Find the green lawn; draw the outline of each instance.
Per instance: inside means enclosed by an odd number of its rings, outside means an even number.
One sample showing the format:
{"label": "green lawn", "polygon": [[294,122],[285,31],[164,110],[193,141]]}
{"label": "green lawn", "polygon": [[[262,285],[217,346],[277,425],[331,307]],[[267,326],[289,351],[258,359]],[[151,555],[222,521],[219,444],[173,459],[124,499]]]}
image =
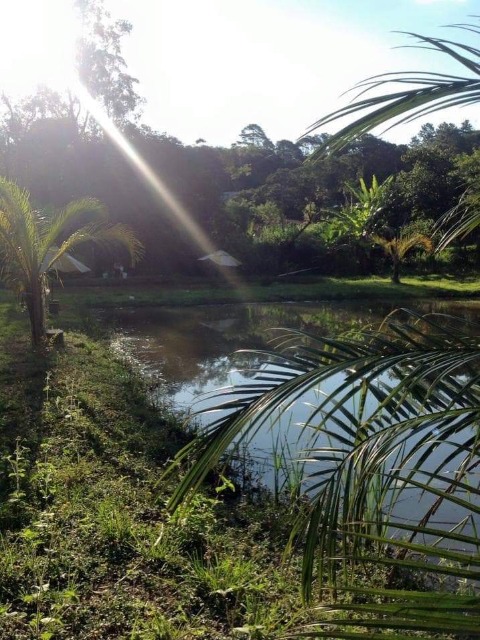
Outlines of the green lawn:
{"label": "green lawn", "polygon": [[62,305],[103,306],[187,305],[244,302],[270,302],[316,300],[347,300],[363,298],[376,299],[386,299],[399,302],[414,298],[449,297],[474,297],[480,295],[480,277],[465,278],[426,276],[424,277],[405,277],[401,285],[394,285],[388,278],[325,278],[303,282],[287,282],[277,281],[270,283],[240,283],[236,286],[219,283],[213,284],[200,281],[183,282],[176,286],[170,282],[163,284],[147,285],[143,284],[136,286],[132,281],[118,286],[70,287],[60,288],[57,284],[54,296],[60,299]]}

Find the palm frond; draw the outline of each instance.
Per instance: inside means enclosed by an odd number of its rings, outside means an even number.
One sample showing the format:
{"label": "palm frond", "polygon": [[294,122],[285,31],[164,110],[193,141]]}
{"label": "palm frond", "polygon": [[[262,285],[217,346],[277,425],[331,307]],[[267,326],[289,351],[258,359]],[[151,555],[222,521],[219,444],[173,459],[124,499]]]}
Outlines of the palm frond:
{"label": "palm frond", "polygon": [[105,205],[95,198],[83,198],[68,203],[64,208],[57,211],[50,217],[46,219],[44,224],[41,229],[41,240],[39,258],[40,263],[42,263],[51,247],[58,244],[59,237],[68,227],[71,223],[83,218],[88,215],[92,216],[96,224],[107,219],[107,211]]}
{"label": "palm frond", "polygon": [[478,198],[479,197],[470,190],[464,192],[456,205],[442,216],[437,223],[436,229],[444,232],[437,246],[436,252],[439,252],[446,248],[449,244],[457,239],[463,239],[480,226],[480,212]]}
{"label": "palm frond", "polygon": [[[307,600],[310,596],[315,550],[320,547],[322,555],[334,555],[339,546],[350,547],[361,523],[363,528],[372,490],[377,494],[377,516],[384,508],[388,495],[397,498],[405,491],[406,483],[413,485],[417,474],[425,470],[438,474],[445,466],[434,457],[440,445],[445,447],[444,463],[454,464],[458,470],[466,467],[479,450],[477,438],[471,436],[480,418],[480,390],[478,370],[480,352],[477,337],[458,334],[454,329],[460,321],[448,316],[422,316],[409,312],[409,323],[397,322],[398,314],[391,316],[378,331],[367,332],[355,340],[310,339],[299,331],[287,331],[278,338],[281,351],[266,352],[255,382],[220,393],[221,402],[213,408],[221,413],[177,458],[177,463],[193,457],[194,461],[171,497],[169,505],[173,510],[196,489],[209,471],[231,447],[272,423],[279,427],[279,416],[296,403],[304,402],[316,389],[331,388],[322,395],[317,394],[302,428],[310,433],[310,443],[303,455],[306,472],[303,482],[310,504],[309,518],[301,517],[293,531],[293,538],[305,536],[303,585]],[[375,527],[382,529],[386,524],[377,519]],[[464,325],[466,329],[477,332],[480,327]]]}
{"label": "palm frond", "polygon": [[27,255],[20,244],[16,240],[15,228],[13,227],[11,218],[0,210],[0,279],[6,284],[10,286],[14,285],[15,290],[22,290],[30,277],[30,266]]}
{"label": "palm frond", "polygon": [[[365,587],[350,583],[336,587],[338,602],[333,604],[322,604],[312,611],[321,618],[318,622],[296,630],[287,637],[362,638],[368,631],[368,637],[390,638],[397,640],[412,631],[422,632],[428,636],[442,638],[451,634],[455,636],[477,637],[480,629],[480,597],[477,586],[480,575],[480,548],[474,516],[478,521],[480,491],[478,485],[459,483],[461,488],[468,492],[468,500],[441,489],[435,489],[430,481],[416,481],[411,485],[427,494],[439,495],[452,508],[462,504],[469,514],[463,521],[461,526],[449,529],[390,521],[388,535],[373,535],[357,529],[352,535],[366,543],[355,546],[353,557],[346,548],[343,555],[329,558],[329,563],[352,562],[382,566],[389,572],[390,582],[401,583],[413,574],[418,587],[410,589],[383,587]],[[452,481],[445,476],[440,476],[445,484]],[[408,540],[400,536],[405,533],[409,534]],[[403,481],[410,483],[406,476]]]}
{"label": "palm frond", "polygon": [[[371,77],[357,84],[354,89],[358,90],[357,98],[354,102],[319,119],[306,131],[307,136],[319,128],[348,116],[365,113],[353,122],[345,126],[327,140],[323,146],[311,156],[314,161],[326,150],[333,151],[341,149],[354,139],[369,132],[376,127],[393,120],[387,130],[395,126],[448,107],[477,103],[480,99],[480,65],[472,58],[480,58],[480,53],[478,49],[453,41],[430,37],[411,32],[400,32],[418,40],[417,48],[427,48],[447,55],[470,71],[475,77],[468,77],[420,71],[389,73]],[[386,94],[359,99],[364,93],[389,85],[406,85],[410,85],[408,88]],[[452,25],[457,27],[479,33],[474,25]]]}
{"label": "palm frond", "polygon": [[98,223],[89,223],[72,233],[61,245],[57,251],[53,253],[46,268],[46,272],[67,252],[69,252],[76,247],[87,242],[91,242],[107,248],[120,248],[126,250],[130,257],[131,263],[134,264],[140,260],[144,252],[144,248],[142,244],[135,236],[132,229],[126,225],[118,223],[114,224]]}
{"label": "palm frond", "polygon": [[409,251],[416,247],[421,247],[428,253],[432,252],[434,248],[432,239],[421,233],[415,232],[413,233],[400,234],[400,236],[389,239],[384,237],[379,234],[372,234],[372,241],[382,247],[386,254],[392,257],[398,257],[401,261]]}
{"label": "palm frond", "polygon": [[29,193],[25,190],[20,188],[17,184],[0,176],[0,211],[2,212],[3,224],[3,229],[10,228],[11,240],[15,242],[16,248],[16,254],[23,264],[25,272],[32,273],[37,262],[37,256],[39,241],[36,215],[33,210],[31,205]]}

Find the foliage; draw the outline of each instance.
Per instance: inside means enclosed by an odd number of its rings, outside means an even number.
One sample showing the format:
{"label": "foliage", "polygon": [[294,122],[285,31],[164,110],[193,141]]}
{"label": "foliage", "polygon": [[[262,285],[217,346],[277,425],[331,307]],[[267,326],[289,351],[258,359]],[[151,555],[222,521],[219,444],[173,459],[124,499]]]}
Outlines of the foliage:
{"label": "foliage", "polygon": [[393,181],[393,176],[388,177],[383,183],[379,184],[374,174],[370,188],[362,177],[358,188],[348,184],[346,186],[351,198],[350,203],[340,209],[331,213],[331,218],[326,220],[323,226],[326,243],[334,243],[340,240],[352,240],[357,241],[366,240],[368,233],[372,231],[378,222],[378,217],[382,212]]}
{"label": "foliage", "polygon": [[[196,458],[172,496],[170,505],[173,509],[197,488],[212,465],[218,463],[231,445],[243,442],[267,423],[276,423],[295,402],[305,402],[312,408],[302,428],[311,434],[306,460],[305,486],[310,508],[300,516],[292,532],[292,544],[298,537],[305,542],[302,581],[305,597],[311,599],[314,567],[319,566],[319,583],[331,588],[338,584],[337,566],[343,566],[347,591],[355,601],[322,610],[346,613],[346,620],[328,620],[299,632],[300,637],[357,637],[366,631],[370,637],[404,638],[411,631],[439,634],[459,633],[468,637],[478,634],[480,600],[472,585],[478,580],[480,560],[476,534],[479,488],[472,473],[479,467],[478,412],[480,393],[478,382],[478,326],[461,326],[459,319],[409,314],[404,322],[388,317],[379,330],[335,340],[286,330],[278,336],[278,352],[266,353],[254,381],[219,395],[220,415],[179,454],[180,461],[192,455]],[[450,55],[478,77],[464,78],[431,73],[419,75],[386,74],[360,84],[361,89],[381,86],[387,81],[425,86],[360,100],[316,122],[312,129],[347,115],[374,108],[328,140],[328,150],[339,149],[355,137],[396,116],[405,121],[442,107],[478,101],[479,50],[466,45],[412,34],[424,45]],[[404,579],[405,570],[448,576],[453,582],[443,599],[436,593],[425,595],[425,587],[390,590],[395,579]],[[422,517],[412,525],[396,518],[396,506],[410,487],[431,498]],[[390,569],[384,590],[351,586],[351,572],[366,562]],[[479,225],[478,211],[459,208],[460,218],[445,236],[444,245]],[[464,515],[448,531],[432,524],[432,516],[448,503],[463,507]],[[413,236],[403,238],[405,251],[415,241],[427,244],[430,239]],[[390,537],[395,528],[408,534],[406,540]],[[468,595],[459,591],[460,580],[467,580]],[[387,248],[399,257],[400,242]],[[480,33],[476,26],[460,25],[461,29]],[[440,446],[445,450],[439,457],[435,456]],[[451,546],[461,542],[462,551]],[[463,530],[467,522],[473,530]]]}
{"label": "foliage", "polygon": [[434,251],[434,246],[431,237],[416,230],[414,226],[400,229],[399,233],[392,233],[392,230],[384,230],[384,233],[379,232],[372,235],[372,240],[381,247],[387,256],[391,259],[393,267],[392,281],[397,284],[400,282],[400,267],[407,253],[416,248],[423,248],[426,253],[430,254]]}
{"label": "foliage", "polygon": [[[435,133],[443,158],[425,148],[433,144],[428,137],[416,144],[416,159],[402,162],[401,156],[406,147],[386,145],[372,136],[359,140],[337,156],[326,156],[314,166],[310,164],[298,165],[285,159],[286,151],[295,152],[285,142],[271,151],[251,145],[220,149],[203,145],[189,148],[170,136],[152,131],[148,126],[128,126],[124,130],[125,136],[192,218],[218,246],[236,254],[249,255],[251,243],[246,234],[255,208],[270,202],[279,208],[284,219],[303,223],[305,205],[313,202],[322,219],[327,219],[326,210],[338,212],[345,207],[345,198],[353,197],[344,184],[358,185],[361,175],[370,188],[374,174],[379,184],[402,168],[378,217],[380,222],[396,227],[406,224],[420,214],[438,218],[442,205],[449,206],[455,202],[462,179],[454,170],[456,153],[471,153],[468,144],[444,145],[441,133]],[[38,205],[60,207],[69,200],[81,198],[86,192],[105,203],[111,213],[112,221],[130,225],[147,250],[145,260],[137,268],[137,274],[174,274],[192,275],[198,267],[197,259],[202,253],[195,240],[186,234],[172,211],[149,190],[142,179],[127,163],[119,150],[105,137],[80,135],[76,122],[68,116],[68,105],[48,94],[37,94],[23,101],[0,105],[0,163],[8,175],[27,188]],[[97,251],[94,269],[97,276],[109,269],[108,257]],[[299,252],[295,249],[285,261],[294,269],[306,268]],[[278,246],[271,245],[265,251],[265,262],[276,263]],[[230,215],[230,202],[247,203],[240,217]],[[473,133],[459,132],[459,138],[466,141]],[[360,271],[364,273],[372,272],[367,262]],[[262,272],[264,260],[258,262],[257,272]]]}
{"label": "foliage", "polygon": [[[103,0],[75,0],[82,26],[82,32],[77,44],[77,65],[80,82],[92,98],[100,101],[107,114],[117,126],[124,126],[130,117],[134,117],[141,100],[135,89],[138,80],[126,72],[126,64],[121,52],[121,39],[130,33],[132,26],[127,20],[112,20],[110,13],[105,9]],[[89,117],[88,113],[83,116],[83,122],[79,118],[80,104],[72,105],[72,109],[77,108],[78,123],[83,132],[95,130],[96,125]]]}
{"label": "foliage", "polygon": [[249,235],[255,236],[264,230],[275,226],[279,226],[283,229],[285,226],[285,219],[279,207],[273,201],[268,201],[263,204],[259,204],[252,209],[250,222],[248,231]]}
{"label": "foliage", "polygon": [[[118,224],[111,225],[103,221],[106,212],[104,206],[96,200],[87,198],[71,202],[62,209],[49,216],[34,210],[29,194],[12,182],[0,177],[0,277],[7,286],[22,296],[29,313],[33,344],[38,347],[44,339],[46,331],[45,306],[45,295],[47,272],[54,267],[57,260],[79,245],[89,241],[102,245],[123,247],[128,251],[133,262],[142,255],[142,246],[128,227]],[[93,216],[93,222],[85,222],[85,215]]]}

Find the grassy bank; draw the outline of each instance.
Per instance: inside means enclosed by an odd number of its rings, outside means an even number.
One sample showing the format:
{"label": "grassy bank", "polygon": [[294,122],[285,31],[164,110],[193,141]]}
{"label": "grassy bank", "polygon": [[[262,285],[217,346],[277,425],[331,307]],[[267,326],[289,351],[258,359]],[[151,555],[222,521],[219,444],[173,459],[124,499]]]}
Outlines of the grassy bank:
{"label": "grassy bank", "polygon": [[89,287],[69,286],[64,288],[56,287],[55,295],[64,305],[109,306],[188,305],[245,302],[264,302],[372,299],[378,299],[402,302],[413,299],[439,297],[447,298],[476,297],[480,294],[480,279],[472,277],[462,279],[451,277],[424,276],[426,277],[406,277],[401,285],[395,285],[387,278],[327,278],[297,282],[286,282],[282,281],[266,282],[238,283],[238,286],[227,285],[223,282],[211,283],[195,280],[175,284],[167,282],[148,285],[144,283],[137,285],[132,281],[114,286],[99,285]]}
{"label": "grassy bank", "polygon": [[[26,318],[6,293],[0,300],[0,639],[153,640],[238,638],[264,640],[277,637],[317,615],[303,608],[299,592],[301,559],[295,554],[288,565],[280,561],[295,513],[262,491],[232,491],[230,482],[213,473],[205,490],[172,516],[164,507],[178,479],[174,476],[161,480],[164,467],[189,436],[167,406],[157,407],[150,403],[147,385],[127,363],[113,357],[101,330],[88,315],[88,305],[154,304],[170,294],[169,305],[195,292],[198,302],[207,302],[209,290],[115,289],[106,290],[63,290],[61,324],[69,328],[64,349],[37,355],[30,350]],[[355,569],[355,579],[373,586],[385,577],[384,570],[362,565]],[[384,281],[342,281],[332,283],[345,293],[349,287],[368,286],[370,291],[394,286]],[[452,281],[449,290],[462,297],[468,295],[459,281]],[[421,284],[404,285],[420,292]],[[323,585],[315,584],[315,598]],[[77,332],[82,326],[90,335]],[[219,296],[230,290],[217,290]]]}
{"label": "grassy bank", "polygon": [[150,406],[143,381],[124,363],[114,359],[106,344],[76,333],[67,334],[65,350],[38,356],[30,351],[25,321],[10,304],[0,304],[1,378],[0,483],[0,639],[5,640],[29,638],[110,639],[114,638],[143,640],[185,638],[269,638],[304,618],[298,591],[298,561],[283,566],[280,560],[289,524],[289,513],[270,503],[239,496],[218,482],[173,517],[163,507],[173,485],[159,480],[166,461],[188,437],[168,411]]}

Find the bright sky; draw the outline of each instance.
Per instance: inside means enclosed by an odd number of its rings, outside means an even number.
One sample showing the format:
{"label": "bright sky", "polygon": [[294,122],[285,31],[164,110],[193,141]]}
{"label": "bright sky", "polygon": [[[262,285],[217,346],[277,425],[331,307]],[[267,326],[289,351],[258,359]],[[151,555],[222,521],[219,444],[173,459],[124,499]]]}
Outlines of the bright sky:
{"label": "bright sky", "polygon": [[[479,12],[479,0],[278,0],[105,0],[113,15],[133,22],[133,32],[123,45],[130,72],[140,80],[138,92],[147,99],[143,121],[190,144],[200,137],[212,145],[231,145],[245,125],[255,123],[261,125],[272,140],[298,138],[312,122],[328,112],[346,104],[348,98],[339,95],[365,77],[386,71],[409,70],[431,70],[463,74],[463,69],[439,54],[394,46],[410,44],[414,41],[391,31],[402,30],[465,40],[465,35],[451,29],[439,29],[440,25],[473,21],[469,16]],[[37,82],[46,82],[58,88],[71,81],[72,49],[75,31],[69,0],[17,0],[3,6],[0,27],[0,74],[3,90],[9,93],[28,92]],[[470,108],[429,117],[434,124],[446,120],[458,123],[467,118],[479,129],[478,109]],[[418,131],[421,122],[391,131],[386,137],[395,141],[407,141]]]}

